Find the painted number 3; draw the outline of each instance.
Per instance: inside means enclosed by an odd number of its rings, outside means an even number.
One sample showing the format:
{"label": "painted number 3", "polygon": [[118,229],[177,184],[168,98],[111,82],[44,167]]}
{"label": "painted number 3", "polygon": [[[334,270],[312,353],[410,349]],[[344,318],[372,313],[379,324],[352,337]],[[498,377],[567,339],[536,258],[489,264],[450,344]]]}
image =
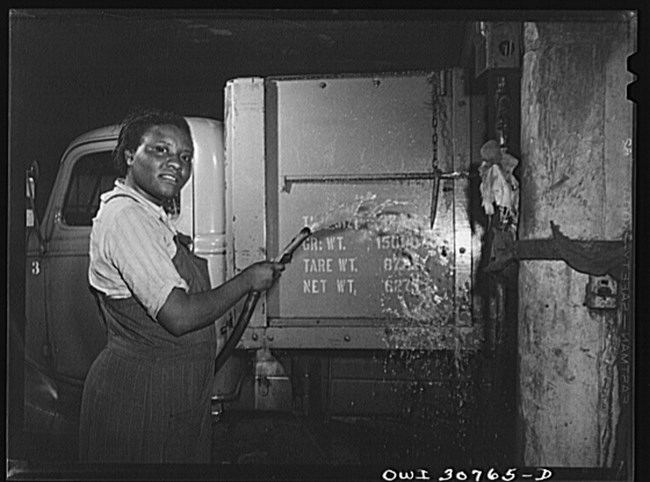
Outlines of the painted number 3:
{"label": "painted number 3", "polygon": [[31,265],[31,271],[33,275],[39,275],[40,273],[40,263],[37,261],[33,261]]}

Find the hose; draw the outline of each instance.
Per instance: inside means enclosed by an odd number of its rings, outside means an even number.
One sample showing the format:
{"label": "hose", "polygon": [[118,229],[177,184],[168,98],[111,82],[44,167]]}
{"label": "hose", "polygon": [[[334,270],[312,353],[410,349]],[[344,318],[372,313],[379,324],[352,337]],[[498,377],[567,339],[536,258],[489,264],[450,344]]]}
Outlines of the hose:
{"label": "hose", "polygon": [[[249,323],[258,301],[261,295],[259,291],[251,291],[248,294],[241,313],[230,336],[226,342],[223,348],[217,356],[215,363],[215,374],[220,370],[233,353],[243,334]],[[304,240],[312,234],[310,227],[304,227],[292,240],[275,260],[275,262],[286,264],[290,263],[292,258],[293,253],[301,244]]]}

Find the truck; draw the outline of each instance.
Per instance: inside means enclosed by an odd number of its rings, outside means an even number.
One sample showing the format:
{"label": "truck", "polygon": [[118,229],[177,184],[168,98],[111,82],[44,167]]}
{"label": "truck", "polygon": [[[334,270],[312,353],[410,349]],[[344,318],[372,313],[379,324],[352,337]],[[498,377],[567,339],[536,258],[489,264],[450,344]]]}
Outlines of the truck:
{"label": "truck", "polygon": [[[479,362],[488,334],[478,267],[482,251],[483,228],[476,197],[475,169],[486,134],[484,97],[471,94],[463,69],[433,71],[348,75],[234,78],[224,89],[224,120],[187,116],[196,148],[192,176],[169,211],[178,230],[192,237],[194,253],[208,260],[212,286],[219,285],[253,262],[274,257],[305,227],[311,228],[278,283],[260,298],[232,354],[218,371],[213,392],[213,414],[217,420],[224,412],[242,410],[284,412],[329,418],[390,417],[419,414],[421,419],[454,438],[459,437],[457,421],[472,419],[491,399],[477,395],[487,390],[489,365]],[[107,126],[79,135],[65,150],[43,217],[37,217],[33,206],[37,169],[27,171],[28,224],[27,228],[25,346],[25,431],[74,433],[85,374],[107,340],[87,280],[89,236],[101,193],[111,189],[117,176],[110,157],[117,140],[118,126]],[[242,312],[242,303],[217,322],[219,351],[233,338]]]}

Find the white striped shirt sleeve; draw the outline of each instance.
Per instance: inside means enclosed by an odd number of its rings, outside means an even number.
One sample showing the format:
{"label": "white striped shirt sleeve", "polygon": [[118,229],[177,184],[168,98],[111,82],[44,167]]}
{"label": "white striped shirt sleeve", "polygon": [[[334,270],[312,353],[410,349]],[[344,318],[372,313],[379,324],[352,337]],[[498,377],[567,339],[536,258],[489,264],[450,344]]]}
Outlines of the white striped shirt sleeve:
{"label": "white striped shirt sleeve", "polygon": [[151,317],[155,319],[173,289],[177,287],[187,291],[189,287],[179,274],[171,260],[175,251],[173,238],[174,234],[160,221],[154,217],[145,215],[140,207],[135,205],[125,207],[112,221],[112,227],[105,233],[103,247],[106,258],[110,260],[131,292],[143,305]]}

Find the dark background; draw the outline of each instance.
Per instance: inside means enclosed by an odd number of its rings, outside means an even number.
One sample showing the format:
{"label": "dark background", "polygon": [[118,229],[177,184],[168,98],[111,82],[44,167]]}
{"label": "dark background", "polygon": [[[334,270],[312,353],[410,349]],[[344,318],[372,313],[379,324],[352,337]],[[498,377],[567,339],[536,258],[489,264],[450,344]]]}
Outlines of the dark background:
{"label": "dark background", "polygon": [[235,77],[254,76],[384,72],[439,69],[460,65],[463,48],[472,21],[480,18],[480,11],[356,10],[74,10],[70,9],[10,11],[10,148],[12,168],[24,170],[34,160],[38,160],[41,169],[36,210],[42,215],[62,152],[72,139],[90,129],[118,122],[135,106],[152,106],[174,110],[184,114],[223,119],[223,90],[227,80]]}
{"label": "dark background", "polygon": [[229,10],[217,9],[155,10],[151,9],[14,9],[9,11],[9,136],[10,170],[20,170],[10,175],[22,184],[25,170],[33,160],[38,160],[42,173],[37,194],[37,212],[42,216],[62,153],[71,140],[88,130],[118,122],[136,106],[160,107],[191,115],[223,119],[223,90],[227,80],[238,77],[284,75],[324,75],[340,73],[370,73],[437,70],[452,67],[471,67],[472,43],[476,21],[575,20],[610,20],[617,11],[541,10],[399,10],[346,9],[342,10],[252,9]]}

